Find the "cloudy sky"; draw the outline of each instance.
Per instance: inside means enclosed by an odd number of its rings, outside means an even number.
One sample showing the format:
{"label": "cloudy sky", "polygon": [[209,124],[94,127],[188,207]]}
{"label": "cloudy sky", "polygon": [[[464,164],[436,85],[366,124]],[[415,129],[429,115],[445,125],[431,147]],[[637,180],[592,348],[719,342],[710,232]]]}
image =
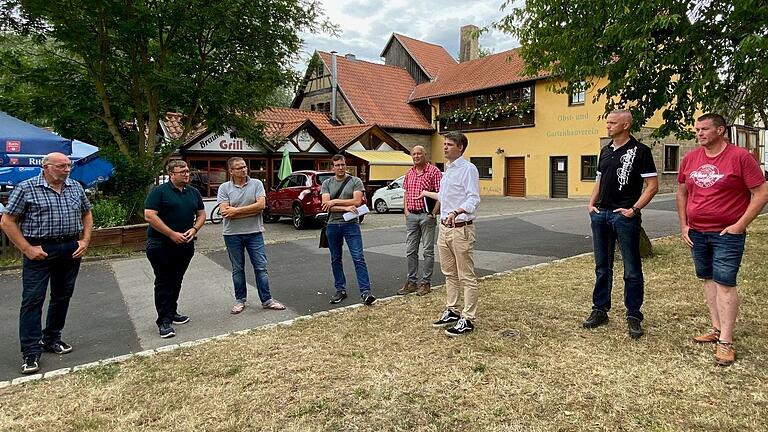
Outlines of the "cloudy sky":
{"label": "cloudy sky", "polygon": [[[342,55],[352,52],[359,59],[377,62],[381,62],[379,55],[393,32],[444,46],[453,57],[458,57],[459,29],[462,25],[473,24],[481,27],[486,26],[506,15],[499,9],[504,0],[321,0],[328,18],[341,29],[337,38],[326,34],[305,34],[304,63],[296,66],[303,71],[307,60],[315,50],[328,51],[336,51]],[[479,42],[481,46],[490,49],[495,53],[519,46],[517,41],[510,35],[495,31],[481,35]]]}

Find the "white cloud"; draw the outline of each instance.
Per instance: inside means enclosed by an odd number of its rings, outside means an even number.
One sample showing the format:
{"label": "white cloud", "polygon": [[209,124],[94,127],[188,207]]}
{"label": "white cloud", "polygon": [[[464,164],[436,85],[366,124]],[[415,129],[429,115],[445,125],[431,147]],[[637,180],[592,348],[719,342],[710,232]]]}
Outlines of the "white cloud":
{"label": "white cloud", "polygon": [[[465,0],[424,0],[420,1],[408,0],[321,0],[327,17],[340,28],[340,33],[337,37],[321,34],[303,34],[305,42],[302,62],[296,65],[297,70],[303,71],[307,60],[315,50],[328,51],[336,51],[341,54],[354,53],[358,59],[381,62],[379,55],[393,32],[443,46],[454,57],[458,57],[459,29],[462,25],[473,24],[482,28],[498,20],[509,12],[499,10],[503,0],[477,0],[469,2]],[[481,35],[479,41],[481,46],[490,49],[494,52],[500,52],[518,46],[518,42],[510,35],[495,30]]]}

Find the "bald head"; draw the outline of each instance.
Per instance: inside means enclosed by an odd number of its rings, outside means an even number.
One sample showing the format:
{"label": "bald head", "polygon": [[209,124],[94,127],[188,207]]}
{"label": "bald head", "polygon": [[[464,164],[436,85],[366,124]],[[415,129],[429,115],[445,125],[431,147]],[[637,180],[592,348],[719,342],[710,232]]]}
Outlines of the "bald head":
{"label": "bald head", "polygon": [[427,162],[425,150],[423,146],[417,145],[411,149],[411,155],[413,160],[414,166],[419,167],[423,167]]}
{"label": "bald head", "polygon": [[627,110],[613,110],[606,118],[606,128],[608,136],[613,139],[615,145],[622,145],[629,140],[632,121],[632,114]]}
{"label": "bald head", "polygon": [[44,156],[42,161],[43,169],[43,174],[49,185],[56,186],[63,184],[69,175],[71,168],[71,162],[68,156],[58,152],[53,152]]}

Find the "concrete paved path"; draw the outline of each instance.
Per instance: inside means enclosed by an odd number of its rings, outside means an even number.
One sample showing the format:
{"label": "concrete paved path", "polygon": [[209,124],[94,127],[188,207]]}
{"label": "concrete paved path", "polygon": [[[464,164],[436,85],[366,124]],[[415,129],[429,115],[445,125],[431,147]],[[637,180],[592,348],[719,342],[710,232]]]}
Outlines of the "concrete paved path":
{"label": "concrete paved path", "polygon": [[[233,300],[229,260],[225,251],[215,247],[214,228],[205,227],[209,236],[206,245],[201,244],[186,275],[180,299],[180,312],[192,316],[188,324],[175,326],[177,337],[167,340],[158,338],[152,292],[153,280],[151,267],[143,255],[125,259],[83,263],[62,339],[75,346],[73,352],[63,356],[44,354],[40,364],[43,372],[87,363],[102,359],[255,327],[333,308],[327,301],[334,291],[328,252],[317,247],[317,230],[299,232],[293,239],[267,245],[272,295],[287,306],[286,311],[269,311],[261,309],[256,296],[252,271],[248,273],[249,292],[257,302],[238,316],[228,314]],[[591,234],[584,203],[576,200],[543,200],[526,202],[496,199],[481,205],[480,219],[477,224],[476,267],[479,276],[546,262],[591,251]],[[365,254],[375,295],[382,297],[392,296],[404,283],[405,265],[405,231],[401,215],[371,215],[364,223]],[[21,285],[19,270],[0,273],[0,342],[4,348],[0,353],[0,381],[18,378],[21,362],[18,341],[18,313]],[[678,231],[673,195],[659,196],[643,213],[644,225],[651,237],[670,235]],[[350,256],[345,251],[345,266],[350,297],[340,306],[360,302]],[[284,227],[272,223],[266,236],[269,241]],[[436,262],[433,286],[445,282]],[[505,204],[513,203],[513,214],[503,214]]]}

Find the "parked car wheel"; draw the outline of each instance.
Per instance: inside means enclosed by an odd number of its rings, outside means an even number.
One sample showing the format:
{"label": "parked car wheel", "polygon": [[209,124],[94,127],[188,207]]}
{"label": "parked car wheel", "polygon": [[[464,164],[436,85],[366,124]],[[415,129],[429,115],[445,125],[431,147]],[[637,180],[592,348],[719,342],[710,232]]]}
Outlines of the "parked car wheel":
{"label": "parked car wheel", "polygon": [[304,217],[304,213],[300,205],[296,204],[293,206],[292,219],[294,227],[298,230],[305,228],[306,224]]}
{"label": "parked car wheel", "polygon": [[375,211],[378,213],[385,213],[389,211],[388,207],[386,203],[383,199],[378,199],[374,204]]}
{"label": "parked car wheel", "polygon": [[279,220],[279,216],[276,216],[272,215],[268,208],[265,208],[262,213],[263,219],[265,223],[271,223],[276,222]]}

